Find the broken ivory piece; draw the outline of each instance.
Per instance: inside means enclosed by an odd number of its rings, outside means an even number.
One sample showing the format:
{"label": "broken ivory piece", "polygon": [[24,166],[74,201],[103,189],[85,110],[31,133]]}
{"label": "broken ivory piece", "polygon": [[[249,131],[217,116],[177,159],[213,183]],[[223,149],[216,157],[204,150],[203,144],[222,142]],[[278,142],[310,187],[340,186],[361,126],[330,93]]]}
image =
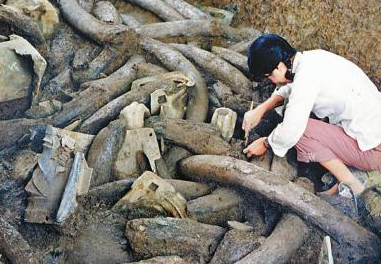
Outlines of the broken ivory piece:
{"label": "broken ivory piece", "polygon": [[178,88],[173,85],[165,89],[159,89],[155,91],[151,95],[151,114],[155,114],[159,112],[159,116],[162,117],[182,119],[187,109],[186,105],[187,101],[187,90],[186,85]]}
{"label": "broken ivory piece", "polygon": [[192,93],[190,95],[189,101],[187,107],[186,118],[191,120],[204,122],[206,118],[208,110],[208,96],[206,84],[200,73],[193,64],[180,53],[172,48],[167,44],[157,41],[153,39],[141,36],[140,40],[140,44],[143,49],[152,54],[167,68],[171,70],[179,70],[185,72],[191,78],[195,81],[195,86]]}
{"label": "broken ivory piece", "polygon": [[59,206],[63,192],[67,183],[70,171],[73,161],[73,157],[76,152],[86,153],[88,148],[93,140],[94,136],[68,131],[50,126],[47,126],[44,139],[43,148],[43,152],[38,159],[38,166],[34,171],[31,179],[28,183],[25,189],[29,195],[27,199],[28,203],[25,214],[25,221],[39,223],[53,223],[56,218],[55,214]]}
{"label": "broken ivory piece", "polygon": [[134,102],[124,108],[120,113],[119,119],[120,119],[124,122],[125,126],[125,128],[129,130],[134,129],[143,128],[144,126],[144,118],[150,117],[150,113],[148,108],[143,104],[137,103],[138,102]]}
{"label": "broken ivory piece", "polygon": [[[41,80],[47,64],[45,60],[33,46],[25,39],[17,35],[9,35],[10,40],[5,42],[0,42],[0,65],[2,70],[0,72],[0,102],[27,97],[30,93],[29,89],[32,79],[32,102],[37,104],[37,98],[39,94]],[[28,73],[29,69],[24,58],[31,58],[33,63],[33,73]],[[16,56],[9,52],[15,52]]]}
{"label": "broken ivory piece", "polygon": [[57,213],[56,220],[59,224],[60,223],[64,222],[75,210],[77,206],[76,196],[86,194],[89,189],[92,172],[93,169],[88,167],[83,153],[77,152],[75,155],[72,167],[66,187]]}
{"label": "broken ivory piece", "polygon": [[211,123],[217,126],[221,132],[223,138],[228,142],[231,140],[233,135],[236,123],[237,115],[234,111],[228,108],[226,108],[222,107],[215,110],[215,111],[212,118]]}
{"label": "broken ivory piece", "polygon": [[323,240],[322,246],[321,249],[319,256],[318,264],[334,264],[332,252],[331,245],[330,236],[325,236]]}
{"label": "broken ivory piece", "polygon": [[[146,170],[148,170],[147,165],[155,174],[156,170],[155,161],[161,158],[160,152],[156,136],[154,130],[151,128],[139,128],[141,129],[127,130],[125,132],[125,138],[121,148],[118,153],[114,162],[114,169],[115,175],[117,179],[121,179],[134,176],[141,173]],[[148,164],[144,164],[148,159]]]}
{"label": "broken ivory piece", "polygon": [[253,229],[255,228],[247,223],[243,223],[235,221],[227,221],[228,225],[230,228],[238,230],[247,232],[255,230]]}
{"label": "broken ivory piece", "polygon": [[186,217],[186,200],[181,194],[177,192],[173,186],[152,172],[146,171],[140,177],[136,179],[131,187],[131,190],[112,208],[116,209],[121,208],[128,210],[138,206],[151,207],[160,212],[168,212],[174,217],[182,218]]}

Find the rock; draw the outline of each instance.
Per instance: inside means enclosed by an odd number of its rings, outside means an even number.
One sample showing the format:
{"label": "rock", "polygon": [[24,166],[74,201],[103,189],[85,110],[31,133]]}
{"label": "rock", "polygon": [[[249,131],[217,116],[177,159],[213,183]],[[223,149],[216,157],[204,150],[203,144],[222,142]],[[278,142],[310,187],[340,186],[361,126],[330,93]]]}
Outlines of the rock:
{"label": "rock", "polygon": [[213,257],[209,263],[212,264],[232,264],[238,261],[246,255],[251,252],[257,249],[265,239],[264,237],[259,237],[256,233],[252,232],[238,230],[236,229],[232,229],[227,232],[221,242],[217,248]]}
{"label": "rock", "polygon": [[125,129],[122,120],[117,120],[112,122],[105,128],[101,130],[95,138],[90,148],[89,153],[87,158],[89,166],[93,168],[93,175],[91,183],[91,187],[97,186],[105,183],[110,182],[116,179],[113,170],[114,159],[115,159],[120,148],[123,142]]}
{"label": "rock", "polygon": [[16,158],[16,159],[13,164],[13,169],[11,175],[13,179],[27,180],[33,171],[37,164],[38,154],[32,151],[26,150],[20,152]]}
{"label": "rock", "polygon": [[241,221],[243,217],[243,202],[241,197],[235,192],[231,190],[224,188],[219,188],[209,195],[201,197],[191,201],[187,202],[187,210],[189,217],[203,223],[216,225],[223,226],[227,226],[227,221],[231,220]]}
{"label": "rock", "polygon": [[194,199],[195,199],[208,194],[210,192],[211,188],[210,186],[204,183],[200,183],[188,181],[172,179],[167,179],[166,181],[170,183],[175,189],[178,192],[188,201]]}
{"label": "rock", "polygon": [[194,263],[206,263],[211,259],[212,255],[224,234],[224,229],[220,227],[204,224],[188,219],[160,218],[154,218],[150,219],[136,219],[127,222],[126,230],[125,234],[128,239],[130,245],[135,252],[140,256],[146,258],[163,255],[177,255]]}

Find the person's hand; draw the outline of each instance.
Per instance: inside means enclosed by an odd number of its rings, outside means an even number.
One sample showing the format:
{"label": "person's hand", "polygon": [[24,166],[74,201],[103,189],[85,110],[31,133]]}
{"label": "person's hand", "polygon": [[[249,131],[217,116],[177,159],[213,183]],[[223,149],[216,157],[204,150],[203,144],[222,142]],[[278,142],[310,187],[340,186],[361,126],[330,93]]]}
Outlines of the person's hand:
{"label": "person's hand", "polygon": [[246,112],[244,115],[243,121],[242,128],[246,133],[250,131],[253,127],[257,126],[261,120],[264,114],[264,112],[262,108],[260,107],[258,107],[254,109]]}
{"label": "person's hand", "polygon": [[267,137],[264,137],[260,138],[251,143],[248,147],[243,150],[243,153],[249,158],[254,155],[256,156],[260,156],[264,154],[267,150],[267,148],[264,142],[266,138]]}

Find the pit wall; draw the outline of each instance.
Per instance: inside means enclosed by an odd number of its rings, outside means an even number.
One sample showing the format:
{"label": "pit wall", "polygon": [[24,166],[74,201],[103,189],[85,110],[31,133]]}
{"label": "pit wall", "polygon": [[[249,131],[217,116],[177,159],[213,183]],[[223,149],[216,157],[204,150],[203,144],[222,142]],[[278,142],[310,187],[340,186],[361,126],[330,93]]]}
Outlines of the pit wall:
{"label": "pit wall", "polygon": [[233,26],[250,25],[259,30],[279,34],[300,50],[323,49],[336,53],[352,61],[362,68],[380,90],[381,80],[381,2],[377,0],[270,0],[206,0],[202,1],[186,0],[190,3],[208,6],[221,7],[231,4],[236,4],[240,10],[233,22]]}

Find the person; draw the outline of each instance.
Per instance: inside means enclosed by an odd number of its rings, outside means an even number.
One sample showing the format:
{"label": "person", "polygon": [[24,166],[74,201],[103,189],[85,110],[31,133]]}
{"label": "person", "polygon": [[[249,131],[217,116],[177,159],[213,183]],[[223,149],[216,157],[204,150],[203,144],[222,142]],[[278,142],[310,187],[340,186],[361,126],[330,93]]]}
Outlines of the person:
{"label": "person", "polygon": [[[347,184],[356,196],[364,190],[363,184],[351,173],[348,166],[367,171],[381,169],[381,100],[380,93],[376,87],[361,69],[353,63],[342,57],[327,51],[318,49],[300,52],[293,47],[283,38],[274,34],[265,34],[254,41],[249,49],[248,62],[249,69],[255,81],[261,81],[267,78],[273,83],[277,85],[272,95],[265,101],[252,110],[245,113],[242,126],[243,131],[248,131],[257,125],[267,111],[285,103],[285,108],[282,122],[274,129],[268,137],[262,137],[254,141],[243,150],[247,157],[263,155],[270,147],[276,156],[283,157],[290,148],[295,147],[297,151],[297,159],[302,162],[317,162],[334,175],[338,182]],[[310,118],[311,112],[320,119],[328,118],[329,123]],[[328,191],[327,194],[335,194],[338,190],[338,184]]]}

